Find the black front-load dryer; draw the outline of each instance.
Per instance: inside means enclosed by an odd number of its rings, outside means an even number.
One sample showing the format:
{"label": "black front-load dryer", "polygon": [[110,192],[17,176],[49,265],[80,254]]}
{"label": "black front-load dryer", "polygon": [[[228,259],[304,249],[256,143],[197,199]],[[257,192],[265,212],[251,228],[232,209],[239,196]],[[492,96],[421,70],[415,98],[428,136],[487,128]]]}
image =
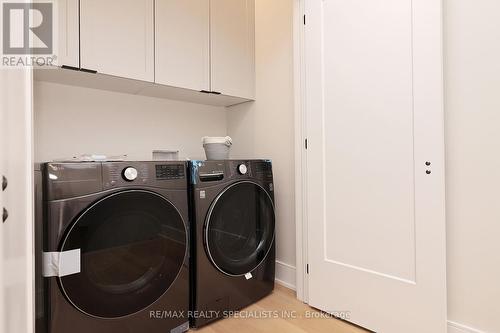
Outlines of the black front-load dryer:
{"label": "black front-load dryer", "polygon": [[188,330],[189,279],[188,260],[188,183],[187,164],[183,162],[103,162],[99,163],[45,163],[35,172],[37,200],[36,218],[37,252],[36,268],[37,272],[37,331],[51,333],[148,333],[182,332]]}
{"label": "black front-load dryer", "polygon": [[251,304],[271,293],[274,287],[275,267],[275,233],[274,188],[271,162],[266,160],[232,160],[230,161],[194,161],[190,162],[191,176],[192,221],[191,290],[190,316],[192,326],[199,327],[211,321],[226,316]]}

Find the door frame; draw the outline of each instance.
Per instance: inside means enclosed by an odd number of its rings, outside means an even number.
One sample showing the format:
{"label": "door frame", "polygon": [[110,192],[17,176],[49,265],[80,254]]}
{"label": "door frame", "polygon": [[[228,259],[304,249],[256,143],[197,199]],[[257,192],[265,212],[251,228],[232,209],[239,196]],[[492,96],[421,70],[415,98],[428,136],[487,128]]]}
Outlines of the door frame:
{"label": "door frame", "polygon": [[308,304],[308,277],[307,273],[308,255],[308,232],[307,209],[307,164],[306,145],[307,133],[306,129],[307,123],[305,78],[306,65],[305,60],[305,27],[307,22],[305,12],[305,0],[294,0],[293,7],[293,41],[294,63],[294,97],[295,155],[295,214],[296,236],[296,296],[300,300]]}
{"label": "door frame", "polygon": [[[11,215],[7,221],[0,228],[4,228],[14,223],[17,231],[22,229],[24,233],[24,243],[20,247],[23,255],[15,258],[8,258],[0,257],[0,268],[12,274],[4,274],[0,280],[0,295],[4,298],[4,288],[15,281],[17,274],[21,272],[25,274],[25,278],[16,285],[15,294],[23,298],[21,303],[25,309],[30,310],[20,315],[16,312],[19,308],[11,308],[4,306],[7,304],[0,305],[0,318],[10,317],[23,319],[25,323],[23,329],[19,329],[18,333],[34,333],[36,316],[35,305],[35,286],[34,211],[34,145],[33,110],[34,90],[33,67],[25,67],[21,68],[6,68],[0,69],[0,77],[7,73],[16,75],[15,85],[20,88],[17,95],[9,96],[22,106],[18,110],[18,118],[13,119],[24,131],[18,135],[25,137],[22,142],[14,142],[14,146],[17,156],[6,155],[1,157],[9,160],[19,172],[5,174],[10,180],[8,189],[3,195],[3,200],[10,193],[9,203],[14,203],[12,210],[18,212]],[[0,332],[3,333],[4,326],[2,321],[0,327]],[[1,165],[1,172],[5,172],[6,165]],[[22,220],[12,220],[20,215]],[[6,141],[13,140],[9,136]],[[4,237],[2,230],[0,237]],[[5,114],[13,111],[7,110]],[[5,78],[1,77],[0,82]],[[16,192],[11,191],[15,188]],[[2,164],[6,161],[2,160]]]}

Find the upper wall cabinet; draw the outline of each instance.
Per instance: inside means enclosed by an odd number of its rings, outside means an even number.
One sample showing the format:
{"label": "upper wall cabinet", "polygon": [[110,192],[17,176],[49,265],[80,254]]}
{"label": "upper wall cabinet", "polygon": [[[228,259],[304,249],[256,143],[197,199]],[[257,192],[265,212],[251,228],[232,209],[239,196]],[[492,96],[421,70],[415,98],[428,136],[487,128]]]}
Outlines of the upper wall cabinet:
{"label": "upper wall cabinet", "polygon": [[80,0],[80,38],[81,68],[96,71],[101,73],[133,79],[154,82],[154,0]]}
{"label": "upper wall cabinet", "polygon": [[56,66],[70,67],[88,72],[62,70],[46,71],[36,71],[35,79],[39,80],[163,98],[183,100],[195,103],[226,106],[242,103],[255,99],[255,0],[58,0],[58,55]]}
{"label": "upper wall cabinet", "polygon": [[211,90],[223,94],[251,99],[255,97],[255,0],[211,0],[210,18],[211,32]]}
{"label": "upper wall cabinet", "polygon": [[57,51],[56,53],[57,57],[53,65],[64,66],[79,67],[79,20],[78,16],[79,8],[78,0],[59,0],[57,3],[57,21],[58,37]]}
{"label": "upper wall cabinet", "polygon": [[155,83],[202,91],[210,90],[209,23],[209,0],[155,0],[155,7]]}

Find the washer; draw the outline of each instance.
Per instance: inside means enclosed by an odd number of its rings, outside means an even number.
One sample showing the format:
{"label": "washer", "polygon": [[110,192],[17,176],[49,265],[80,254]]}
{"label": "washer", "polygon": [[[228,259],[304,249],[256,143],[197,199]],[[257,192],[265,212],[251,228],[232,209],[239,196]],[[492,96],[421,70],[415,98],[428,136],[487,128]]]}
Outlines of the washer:
{"label": "washer", "polygon": [[187,164],[183,162],[104,162],[100,163],[46,163],[35,169],[36,189],[36,210],[37,332],[58,333],[105,333],[142,332],[159,333],[169,332],[180,333],[189,329],[187,312],[189,303],[188,189]]}
{"label": "washer", "polygon": [[275,268],[275,221],[272,164],[267,160],[233,160],[229,161],[192,161],[190,165],[191,173],[192,222],[191,279],[190,321],[192,326],[199,327],[249,305],[271,293],[274,288]]}

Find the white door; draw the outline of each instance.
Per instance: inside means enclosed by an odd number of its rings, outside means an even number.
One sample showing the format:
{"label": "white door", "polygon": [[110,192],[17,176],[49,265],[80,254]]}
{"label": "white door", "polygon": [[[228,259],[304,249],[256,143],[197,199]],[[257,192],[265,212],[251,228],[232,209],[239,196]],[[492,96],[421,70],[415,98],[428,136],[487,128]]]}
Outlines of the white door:
{"label": "white door", "polygon": [[255,0],[210,0],[211,54],[211,90],[226,95],[251,99],[255,98]]}
{"label": "white door", "polygon": [[171,0],[155,0],[155,82],[167,85],[200,91],[202,90],[209,91],[210,87],[209,26],[209,0],[191,0],[187,1]]}
{"label": "white door", "polygon": [[32,78],[31,71],[26,69],[0,69],[0,177],[5,177],[7,184],[3,184],[0,188],[0,315],[0,333],[32,333],[34,326],[33,296],[34,292],[33,283],[34,279],[33,250],[33,207],[32,175],[33,171],[32,156]]}
{"label": "white door", "polygon": [[309,301],[312,306],[331,313],[343,315],[349,321],[375,331],[385,333],[446,333],[446,283],[444,177],[444,159],[441,0],[305,0],[307,21],[305,28],[307,133],[308,141],[307,157]]}
{"label": "white door", "polygon": [[80,0],[80,38],[81,68],[91,70],[106,74],[133,79],[154,82],[154,0]]}

